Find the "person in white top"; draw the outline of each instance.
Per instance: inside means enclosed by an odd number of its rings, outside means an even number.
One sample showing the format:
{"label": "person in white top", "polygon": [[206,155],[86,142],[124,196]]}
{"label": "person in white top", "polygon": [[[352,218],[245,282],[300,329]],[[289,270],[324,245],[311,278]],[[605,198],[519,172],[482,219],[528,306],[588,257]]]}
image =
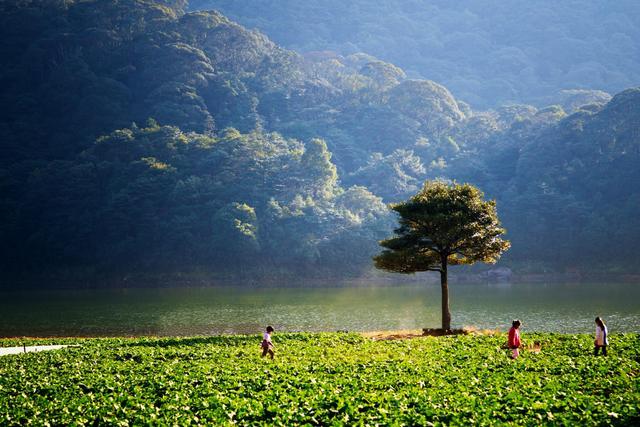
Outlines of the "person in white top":
{"label": "person in white top", "polygon": [[274,345],[271,340],[271,333],[274,332],[274,328],[271,326],[267,326],[266,331],[263,335],[263,340],[261,345],[263,352],[261,358],[269,354],[272,360],[274,357]]}
{"label": "person in white top", "polygon": [[595,321],[596,325],[596,329],[594,345],[594,355],[598,356],[599,349],[602,349],[602,356],[607,356],[608,334],[607,328],[604,322],[600,317],[596,317]]}

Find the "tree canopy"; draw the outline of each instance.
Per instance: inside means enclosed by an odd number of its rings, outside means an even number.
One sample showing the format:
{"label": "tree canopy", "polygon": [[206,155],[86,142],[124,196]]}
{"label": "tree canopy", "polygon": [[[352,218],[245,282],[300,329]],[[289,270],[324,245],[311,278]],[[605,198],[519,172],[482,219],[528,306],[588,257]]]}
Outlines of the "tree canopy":
{"label": "tree canopy", "polygon": [[510,248],[510,243],[500,237],[506,232],[501,226],[497,216],[495,201],[483,201],[484,194],[477,188],[469,184],[450,184],[440,181],[427,181],[419,192],[407,201],[392,205],[391,208],[399,214],[400,227],[395,230],[396,236],[379,242],[386,249],[374,258],[375,267],[383,270],[407,274],[423,271],[436,271],[440,273],[442,292],[442,330],[449,330],[451,318],[449,311],[448,290],[448,265],[474,264],[476,262],[495,263],[503,252]]}

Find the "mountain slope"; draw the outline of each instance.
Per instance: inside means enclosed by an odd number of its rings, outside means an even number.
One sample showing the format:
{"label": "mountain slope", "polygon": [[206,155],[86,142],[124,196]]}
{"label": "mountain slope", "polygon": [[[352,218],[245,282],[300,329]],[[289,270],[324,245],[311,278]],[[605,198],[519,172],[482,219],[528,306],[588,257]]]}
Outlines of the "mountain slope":
{"label": "mountain slope", "polygon": [[[592,91],[564,92],[561,105],[544,108],[512,104],[479,113],[454,97],[446,87],[432,81],[408,78],[404,70],[365,54],[340,55],[326,51],[303,55],[281,48],[259,32],[249,31],[216,12],[184,13],[184,2],[157,2],[141,0],[55,2],[26,1],[0,4],[0,52],[7,65],[0,70],[0,136],[0,238],[4,243],[0,260],[3,276],[53,274],[57,277],[125,277],[131,274],[195,274],[248,278],[358,275],[371,269],[371,257],[378,250],[377,241],[390,233],[394,221],[384,204],[409,197],[429,178],[456,179],[476,184],[498,202],[498,209],[514,246],[504,261],[516,269],[550,270],[605,268],[609,271],[637,271],[638,260],[634,245],[638,238],[638,138],[640,102],[636,88],[614,96]],[[618,248],[614,259],[602,242],[614,240]]]}
{"label": "mountain slope", "polygon": [[633,0],[611,2],[600,0],[589,2],[577,0],[558,2],[551,0],[536,1],[466,0],[451,2],[425,0],[353,1],[326,0],[303,2],[292,0],[190,0],[189,9],[216,9],[245,26],[259,29],[281,45],[302,53],[312,51],[334,51],[343,55],[364,52],[400,66],[411,76],[431,79],[447,87],[459,98],[478,108],[495,108],[506,102],[523,102],[545,105],[555,102],[556,93],[565,89],[596,89],[614,92],[640,84],[638,40],[640,35],[640,4]]}

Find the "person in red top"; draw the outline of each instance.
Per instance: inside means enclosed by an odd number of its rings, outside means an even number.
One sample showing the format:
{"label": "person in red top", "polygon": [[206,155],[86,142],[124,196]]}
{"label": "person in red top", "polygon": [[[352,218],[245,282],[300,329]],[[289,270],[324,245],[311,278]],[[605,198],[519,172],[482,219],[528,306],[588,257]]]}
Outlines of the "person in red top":
{"label": "person in red top", "polygon": [[509,331],[508,336],[508,346],[512,351],[512,358],[515,359],[519,356],[519,349],[521,345],[519,329],[521,322],[517,319],[512,322],[512,326]]}

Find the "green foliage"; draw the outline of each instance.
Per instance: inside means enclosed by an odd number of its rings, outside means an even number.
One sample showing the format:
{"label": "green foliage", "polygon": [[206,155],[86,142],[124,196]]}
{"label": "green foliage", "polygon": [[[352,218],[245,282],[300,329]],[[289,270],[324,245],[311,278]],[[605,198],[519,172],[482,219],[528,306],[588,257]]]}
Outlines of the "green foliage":
{"label": "green foliage", "polygon": [[499,238],[506,231],[500,226],[495,207],[495,201],[483,201],[484,194],[477,188],[469,184],[448,184],[442,181],[427,181],[419,192],[407,201],[390,206],[399,214],[400,227],[395,230],[396,236],[379,242],[385,248],[382,253],[374,257],[374,263],[377,269],[407,274],[422,271],[435,271],[440,273],[442,296],[442,330],[451,330],[451,317],[449,309],[448,284],[448,265],[472,264],[476,262],[495,263],[502,253],[510,247],[510,242]]}
{"label": "green foliage", "polygon": [[[638,207],[633,203],[639,196],[637,185],[640,181],[637,168],[631,165],[640,163],[640,154],[637,135],[640,92],[636,88],[617,95],[599,111],[578,111],[536,137],[531,138],[522,147],[516,165],[516,173],[512,182],[515,193],[505,205],[505,222],[510,224],[514,240],[527,241],[517,251],[540,252],[541,258],[552,264],[579,265],[588,260],[593,263],[607,262],[607,256],[597,248],[602,242],[614,240],[619,249],[616,263],[630,265],[639,260],[629,244],[638,238],[634,224]],[[584,249],[575,251],[576,246]],[[506,193],[502,199],[506,201]]]}
{"label": "green foliage", "polygon": [[381,153],[373,153],[366,164],[350,174],[347,178],[348,182],[357,184],[366,185],[375,193],[383,197],[388,200],[392,200],[396,198],[400,195],[415,193],[418,189],[420,183],[417,177],[421,177],[425,175],[427,171],[421,162],[421,158],[415,155],[413,151],[399,149],[384,157]]}
{"label": "green foliage", "polygon": [[[583,335],[523,334],[525,345],[537,340],[543,345],[540,353],[526,351],[514,362],[504,348],[505,335],[489,336],[425,337],[401,341],[372,341],[353,334],[275,334],[276,360],[260,359],[259,336],[233,336],[182,338],[94,339],[81,341],[81,346],[54,351],[0,357],[0,423],[8,426],[30,424],[199,424],[215,425],[382,424],[427,425],[510,424],[633,425],[639,421],[638,375],[640,351],[637,334],[612,335],[608,357],[592,357],[593,337]],[[12,345],[16,342],[3,340],[1,345]]]}
{"label": "green foliage", "polygon": [[315,139],[306,144],[274,134],[253,133],[245,135],[230,127],[221,138],[182,132],[175,127],[161,126],[150,120],[149,127],[121,129],[101,138],[90,148],[70,162],[51,162],[31,176],[26,196],[28,203],[22,209],[21,234],[28,237],[14,256],[24,253],[26,260],[34,253],[50,262],[40,267],[52,268],[65,265],[97,266],[107,272],[133,269],[140,271],[205,268],[220,271],[238,271],[249,260],[255,266],[282,266],[303,271],[316,263],[340,259],[345,252],[357,253],[353,264],[342,267],[341,272],[358,271],[372,254],[379,231],[389,216],[380,199],[361,187],[344,189],[337,184],[337,174],[324,141]]}
{"label": "green foliage", "polygon": [[446,88],[431,81],[425,80],[406,80],[389,91],[387,103],[393,109],[401,112],[425,124],[427,132],[437,137],[443,136],[445,132],[453,127],[455,123],[463,119],[464,115],[460,110],[455,100]]}
{"label": "green foliage", "polygon": [[[308,271],[360,273],[367,268],[377,240],[390,232],[390,217],[380,205],[409,198],[425,179],[442,178],[474,183],[498,201],[515,249],[503,259],[511,265],[528,261],[547,269],[594,269],[606,258],[609,270],[637,272],[640,216],[637,135],[640,99],[636,89],[612,97],[602,91],[564,90],[548,109],[512,103],[489,111],[476,112],[437,82],[415,79],[416,74],[351,48],[343,54],[325,50],[300,54],[283,49],[258,31],[248,30],[217,12],[184,13],[184,0],[35,1],[0,2],[0,56],[6,65],[0,71],[0,239],[5,243],[0,252],[0,273],[44,272],[88,269],[117,275],[163,268],[241,269],[247,258],[258,260],[258,269],[304,267]],[[357,2],[316,4],[215,2],[239,16],[268,7],[258,28],[274,24],[301,38],[310,28],[318,38],[347,37],[355,29],[351,17],[376,13],[410,32],[413,16],[444,17],[434,26],[419,25],[419,31],[433,35],[439,25],[463,22],[471,26],[486,22],[487,9],[463,2],[466,16],[479,18],[455,20],[461,5],[432,5],[416,14],[414,5],[373,5]],[[404,49],[429,62],[429,76],[452,87],[456,96],[481,92],[487,100],[499,85],[514,89],[508,99],[528,90],[541,91],[537,77],[565,75],[559,70],[533,72],[527,65],[518,76],[518,84],[494,74],[482,83],[458,77],[429,51],[460,52],[470,33],[457,31],[422,46],[398,33]],[[623,1],[605,12],[625,25],[605,40],[621,42],[636,29],[616,11],[631,8]],[[503,62],[528,62],[516,49],[490,49]],[[328,31],[327,14],[311,14],[324,8],[347,11],[333,22],[341,31]],[[297,32],[278,23],[289,16],[299,16],[301,8],[316,21],[296,20]],[[474,60],[488,44],[474,33]],[[613,260],[602,242],[613,239],[620,246]],[[375,20],[359,34],[384,34]],[[375,40],[368,36],[367,52],[374,52]],[[593,62],[577,67],[588,74]],[[456,69],[464,70],[466,62],[456,59]],[[211,3],[191,2],[192,8]],[[596,6],[582,7],[588,15]],[[626,67],[629,77],[638,68]]]}
{"label": "green foliage", "polygon": [[377,268],[400,273],[413,273],[419,271],[439,271],[446,274],[447,265],[472,264],[479,261],[494,264],[504,250],[509,249],[510,243],[499,237],[506,231],[500,226],[495,207],[495,201],[484,201],[482,192],[472,185],[449,184],[438,181],[427,181],[419,192],[409,200],[391,206],[400,216],[399,221],[400,227],[394,231],[398,236],[379,242],[386,249],[374,259]]}
{"label": "green foliage", "polygon": [[190,0],[190,9],[216,9],[249,28],[258,28],[281,45],[302,52],[331,50],[345,57],[360,51],[400,66],[411,76],[421,76],[443,84],[460,98],[479,108],[494,108],[508,102],[547,104],[553,101],[559,91],[576,88],[601,89],[614,93],[637,84],[640,78],[636,41],[640,39],[639,8],[636,0],[621,0],[612,5],[599,2],[566,1],[561,4],[553,0],[504,2],[500,0],[442,2],[393,0],[383,2],[327,0],[303,3],[296,0]]}

